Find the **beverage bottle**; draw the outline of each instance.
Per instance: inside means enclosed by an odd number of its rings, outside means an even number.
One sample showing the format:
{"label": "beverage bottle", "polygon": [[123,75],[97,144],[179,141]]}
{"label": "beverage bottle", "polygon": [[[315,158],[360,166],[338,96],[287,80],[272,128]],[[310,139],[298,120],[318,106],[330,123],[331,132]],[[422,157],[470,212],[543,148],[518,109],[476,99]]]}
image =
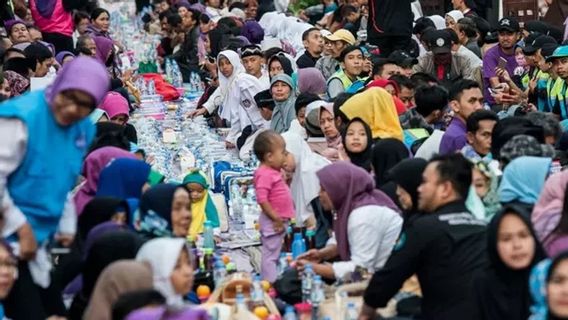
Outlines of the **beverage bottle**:
{"label": "beverage bottle", "polygon": [[192,268],[195,270],[199,269],[198,260],[197,248],[195,242],[194,237],[190,235],[189,234],[186,238],[187,242],[188,242],[188,246],[190,249],[191,254],[192,258]]}
{"label": "beverage bottle", "polygon": [[306,264],[305,267],[302,277],[301,285],[302,295],[302,301],[305,302],[311,302],[311,297],[313,281],[313,276],[314,276],[311,264]]}
{"label": "beverage bottle", "polygon": [[295,259],[300,255],[306,252],[306,245],[301,233],[295,233],[294,235],[294,239],[292,243],[292,253],[293,259]]}
{"label": "beverage bottle", "polygon": [[315,249],[315,231],[313,230],[307,230],[306,232],[307,242],[307,246],[308,250],[313,249]]}
{"label": "beverage bottle", "polygon": [[236,298],[236,305],[237,311],[243,311],[248,310],[248,307],[247,307],[244,295],[241,293],[237,293]]}
{"label": "beverage bottle", "polygon": [[314,275],[313,281],[313,285],[311,295],[311,302],[313,307],[312,311],[313,315],[312,319],[318,319],[319,313],[319,308],[320,304],[324,301],[325,298],[323,289],[323,285],[322,281],[321,276],[317,275]]}
{"label": "beverage bottle", "polygon": [[203,238],[204,237],[203,247],[206,248],[214,249],[215,247],[213,231],[213,229],[211,221],[205,221],[204,226]]}
{"label": "beverage bottle", "polygon": [[283,251],[280,255],[280,257],[278,263],[278,275],[282,275],[284,273],[288,266],[287,258],[287,254],[284,252]]}
{"label": "beverage bottle", "polygon": [[253,306],[262,306],[264,303],[264,291],[262,287],[260,275],[256,275],[254,278],[253,285],[253,290],[251,298],[252,298],[252,302]]}
{"label": "beverage bottle", "polygon": [[353,302],[349,302],[346,309],[344,319],[347,320],[357,320],[358,318],[358,313],[356,309],[355,305]]}
{"label": "beverage bottle", "polygon": [[294,307],[290,306],[287,306],[285,310],[285,312],[283,320],[297,320],[296,313],[295,315]]}
{"label": "beverage bottle", "polygon": [[226,276],[226,271],[224,263],[220,260],[221,259],[217,260],[215,264],[214,275],[215,288],[218,288],[223,282]]}

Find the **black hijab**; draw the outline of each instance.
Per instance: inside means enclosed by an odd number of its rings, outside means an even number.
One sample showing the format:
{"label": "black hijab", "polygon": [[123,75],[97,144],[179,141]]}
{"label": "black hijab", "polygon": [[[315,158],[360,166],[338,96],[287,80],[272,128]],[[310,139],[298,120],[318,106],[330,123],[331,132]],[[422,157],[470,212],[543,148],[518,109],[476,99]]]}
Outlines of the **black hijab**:
{"label": "black hijab", "polygon": [[128,139],[126,132],[126,127],[115,123],[109,122],[97,122],[96,125],[96,133],[94,141],[91,145],[88,154],[100,148],[107,146],[111,146],[119,148],[130,152],[130,142]]}
{"label": "black hijab", "polygon": [[418,211],[418,188],[422,182],[422,175],[427,165],[427,161],[421,158],[414,158],[412,159],[405,159],[393,167],[388,173],[388,179],[406,191],[410,196],[412,200],[412,208],[408,210],[405,210],[405,222],[412,215],[416,214]]}
{"label": "black hijab", "polygon": [[[350,160],[353,164],[364,169],[368,172],[372,171],[371,170],[371,154],[373,149],[373,145],[372,132],[369,126],[360,118],[356,117],[349,121],[346,126],[344,131],[342,133],[342,142],[344,149]],[[349,151],[346,146],[346,138],[349,127],[356,122],[361,123],[365,130],[366,135],[367,139],[367,144],[366,148],[362,152],[356,153]]]}
{"label": "black hijab", "polygon": [[127,202],[119,198],[109,197],[96,197],[89,201],[78,219],[78,231],[80,236],[85,239],[91,229],[100,224],[108,221],[119,211],[124,211],[128,219],[129,206]]}
{"label": "black hijab", "polygon": [[[526,212],[523,207],[512,205],[508,205],[495,215],[488,226],[487,239],[488,257],[490,264],[478,277],[475,282],[475,292],[478,303],[480,318],[492,320],[494,319],[523,320],[528,319],[530,313],[529,309],[531,304],[531,300],[529,290],[529,280],[530,272],[533,266],[546,257],[545,251],[539,243],[531,224],[530,217],[530,212]],[[513,270],[504,263],[499,255],[497,248],[498,236],[498,231],[504,217],[509,214],[513,214],[521,219],[529,229],[532,237],[535,243],[535,251],[533,259],[528,267],[521,270]]]}
{"label": "black hijab", "polygon": [[388,182],[388,171],[401,161],[410,157],[409,151],[405,145],[400,140],[392,138],[388,138],[377,141],[374,146],[372,152],[372,162],[377,189]]}
{"label": "black hijab", "polygon": [[290,60],[282,53],[278,53],[270,57],[270,58],[267,65],[269,70],[272,62],[272,61],[277,60],[279,61],[282,67],[284,73],[291,77],[292,77],[293,72],[293,68]]}

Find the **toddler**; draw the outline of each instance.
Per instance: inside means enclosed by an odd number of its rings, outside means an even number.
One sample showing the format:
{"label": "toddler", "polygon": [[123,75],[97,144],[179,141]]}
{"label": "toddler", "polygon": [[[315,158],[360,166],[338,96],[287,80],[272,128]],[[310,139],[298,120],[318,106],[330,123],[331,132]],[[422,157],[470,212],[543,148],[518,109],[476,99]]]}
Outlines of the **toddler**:
{"label": "toddler", "polygon": [[280,170],[285,166],[287,155],[284,139],[277,133],[271,130],[267,130],[258,135],[254,142],[253,151],[261,163],[260,167],[255,171],[254,178],[254,183],[256,192],[257,200],[262,210],[259,220],[262,246],[262,255],[261,274],[264,279],[272,283],[277,279],[277,269],[276,265],[281,251],[281,247],[288,221],[295,216],[293,201],[289,187],[284,181]]}

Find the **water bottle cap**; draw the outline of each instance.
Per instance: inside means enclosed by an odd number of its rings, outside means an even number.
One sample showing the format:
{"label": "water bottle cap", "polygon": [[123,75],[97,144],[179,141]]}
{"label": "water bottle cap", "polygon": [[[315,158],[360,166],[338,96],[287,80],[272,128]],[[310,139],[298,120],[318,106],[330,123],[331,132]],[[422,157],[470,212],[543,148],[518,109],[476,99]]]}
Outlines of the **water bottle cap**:
{"label": "water bottle cap", "polygon": [[320,275],[316,275],[318,274],[314,275],[314,281],[321,281],[322,280]]}
{"label": "water bottle cap", "polygon": [[285,309],[285,313],[287,314],[291,313],[295,313],[295,310],[293,306],[287,306]]}
{"label": "water bottle cap", "polygon": [[261,281],[262,280],[261,276],[257,274],[256,276],[255,274],[254,280],[257,281]]}
{"label": "water bottle cap", "polygon": [[355,303],[351,302],[350,301],[347,305],[348,308],[354,308],[355,307]]}
{"label": "water bottle cap", "polygon": [[313,269],[312,268],[312,265],[309,263],[305,265],[305,268],[309,270]]}
{"label": "water bottle cap", "polygon": [[294,240],[301,240],[302,238],[302,234],[300,233],[295,233],[294,236]]}

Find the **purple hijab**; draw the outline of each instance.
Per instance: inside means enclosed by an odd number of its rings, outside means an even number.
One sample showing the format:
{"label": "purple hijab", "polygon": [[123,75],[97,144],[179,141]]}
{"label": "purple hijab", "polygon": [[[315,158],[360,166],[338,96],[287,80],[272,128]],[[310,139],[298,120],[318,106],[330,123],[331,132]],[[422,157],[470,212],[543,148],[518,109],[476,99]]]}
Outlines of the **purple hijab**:
{"label": "purple hijab", "polygon": [[100,36],[94,36],[93,39],[96,45],[96,56],[97,60],[103,64],[106,64],[106,60],[107,62],[109,56],[113,49],[113,45],[114,45],[112,40],[106,37]]}
{"label": "purple hijab", "polygon": [[327,88],[326,81],[324,77],[320,71],[316,68],[302,68],[297,71],[298,75],[298,89],[300,93],[309,93],[317,95],[321,95],[325,93]]}
{"label": "purple hijab", "polygon": [[119,158],[128,158],[135,159],[134,155],[126,151],[116,147],[109,147],[111,146],[98,149],[89,154],[86,158],[83,164],[82,174],[85,179],[85,181],[75,195],[74,200],[77,214],[81,214],[86,204],[96,195],[100,174],[105,167],[114,159]]}
{"label": "purple hijab", "polygon": [[260,44],[264,38],[265,32],[264,34],[264,29],[261,27],[259,23],[253,20],[250,20],[245,22],[241,30],[241,35],[247,38],[251,43],[256,44]]}
{"label": "purple hijab", "polygon": [[126,318],[126,320],[209,320],[210,318],[206,310],[194,308],[187,308],[180,311],[169,311],[164,307],[156,307],[154,308],[146,308],[140,309],[136,311],[131,312]]}
{"label": "purple hijab", "polygon": [[59,65],[63,66],[63,60],[68,56],[76,57],[74,56],[76,55],[69,51],[60,51],[57,55],[56,53],[55,59]]}
{"label": "purple hijab", "polygon": [[370,174],[363,169],[345,161],[338,161],[323,168],[316,173],[322,187],[328,194],[337,212],[337,217],[333,222],[333,227],[337,243],[338,250],[341,260],[346,261],[350,260],[350,253],[347,230],[348,224],[348,219],[353,210],[368,205],[374,205],[386,207],[400,213],[399,209],[388,196],[381,191],[376,189],[374,182]]}
{"label": "purple hijab", "polygon": [[79,90],[88,94],[93,98],[95,103],[93,107],[98,105],[107,92],[110,86],[110,79],[107,71],[104,66],[94,59],[89,57],[79,57],[64,65],[57,75],[54,81],[45,91],[45,95],[48,102],[51,105],[55,96],[65,90]]}

